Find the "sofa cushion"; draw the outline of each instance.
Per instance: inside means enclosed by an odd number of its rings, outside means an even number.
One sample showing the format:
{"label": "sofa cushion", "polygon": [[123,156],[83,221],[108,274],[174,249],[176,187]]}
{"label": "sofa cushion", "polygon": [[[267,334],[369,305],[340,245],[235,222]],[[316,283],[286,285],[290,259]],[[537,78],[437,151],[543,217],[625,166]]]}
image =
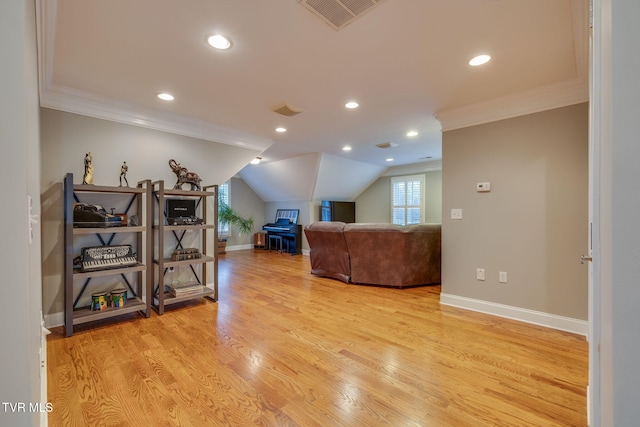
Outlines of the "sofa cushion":
{"label": "sofa cushion", "polygon": [[345,225],[343,232],[347,244],[351,265],[351,282],[356,283],[400,287],[440,283],[441,259],[441,224],[419,224],[404,226],[389,224],[376,224],[355,223]]}
{"label": "sofa cushion", "polygon": [[343,233],[343,230],[346,224],[343,222],[316,222],[305,226],[304,230],[310,249],[311,273],[318,276],[334,278],[342,281],[348,283],[350,279],[350,259]]}

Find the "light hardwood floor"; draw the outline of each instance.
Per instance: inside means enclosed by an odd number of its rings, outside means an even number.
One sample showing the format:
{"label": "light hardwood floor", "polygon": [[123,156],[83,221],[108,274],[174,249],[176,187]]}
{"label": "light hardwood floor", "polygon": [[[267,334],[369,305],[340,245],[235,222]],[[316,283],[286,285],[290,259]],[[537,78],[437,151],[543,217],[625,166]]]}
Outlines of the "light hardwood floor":
{"label": "light hardwood floor", "polygon": [[48,341],[48,395],[54,411],[49,414],[50,426],[376,426],[586,426],[587,345],[584,337],[440,305],[439,286],[398,289],[350,285],[310,275],[309,257],[249,250],[226,253],[220,260],[220,301],[204,301],[168,309],[164,315],[145,319],[135,314],[123,321],[80,326],[71,338],[64,338],[62,328],[55,328]]}

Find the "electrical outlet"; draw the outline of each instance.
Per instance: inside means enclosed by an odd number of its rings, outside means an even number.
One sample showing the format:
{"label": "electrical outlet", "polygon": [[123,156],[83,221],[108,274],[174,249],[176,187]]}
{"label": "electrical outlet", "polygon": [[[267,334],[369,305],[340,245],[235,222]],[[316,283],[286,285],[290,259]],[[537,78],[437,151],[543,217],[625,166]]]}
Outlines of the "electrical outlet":
{"label": "electrical outlet", "polygon": [[499,273],[499,282],[502,283],[507,283],[507,272],[501,271]]}
{"label": "electrical outlet", "polygon": [[462,219],[462,209],[451,209],[451,219],[455,219],[458,220]]}
{"label": "electrical outlet", "polygon": [[480,268],[479,267],[476,271],[476,276],[477,280],[484,281],[485,279],[485,270]]}

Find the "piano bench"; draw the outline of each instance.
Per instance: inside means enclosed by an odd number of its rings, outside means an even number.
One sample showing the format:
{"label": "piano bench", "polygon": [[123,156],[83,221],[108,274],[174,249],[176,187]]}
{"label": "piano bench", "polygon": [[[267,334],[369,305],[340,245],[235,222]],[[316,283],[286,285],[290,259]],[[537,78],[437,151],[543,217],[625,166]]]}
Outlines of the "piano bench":
{"label": "piano bench", "polygon": [[275,242],[275,246],[278,251],[282,252],[283,248],[283,246],[282,237],[278,235],[269,235],[268,248],[270,251],[272,248],[272,242]]}

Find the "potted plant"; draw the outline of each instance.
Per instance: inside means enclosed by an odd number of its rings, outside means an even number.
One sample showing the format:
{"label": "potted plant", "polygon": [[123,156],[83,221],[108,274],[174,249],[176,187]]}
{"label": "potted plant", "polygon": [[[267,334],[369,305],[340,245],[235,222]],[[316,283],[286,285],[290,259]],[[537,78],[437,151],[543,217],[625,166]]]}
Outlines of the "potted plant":
{"label": "potted plant", "polygon": [[[254,222],[252,217],[246,218],[243,217],[226,203],[222,201],[219,201],[218,208],[218,223],[221,225],[227,225],[235,227],[241,235],[253,232]],[[218,253],[225,253],[227,239],[221,236],[218,240]]]}

